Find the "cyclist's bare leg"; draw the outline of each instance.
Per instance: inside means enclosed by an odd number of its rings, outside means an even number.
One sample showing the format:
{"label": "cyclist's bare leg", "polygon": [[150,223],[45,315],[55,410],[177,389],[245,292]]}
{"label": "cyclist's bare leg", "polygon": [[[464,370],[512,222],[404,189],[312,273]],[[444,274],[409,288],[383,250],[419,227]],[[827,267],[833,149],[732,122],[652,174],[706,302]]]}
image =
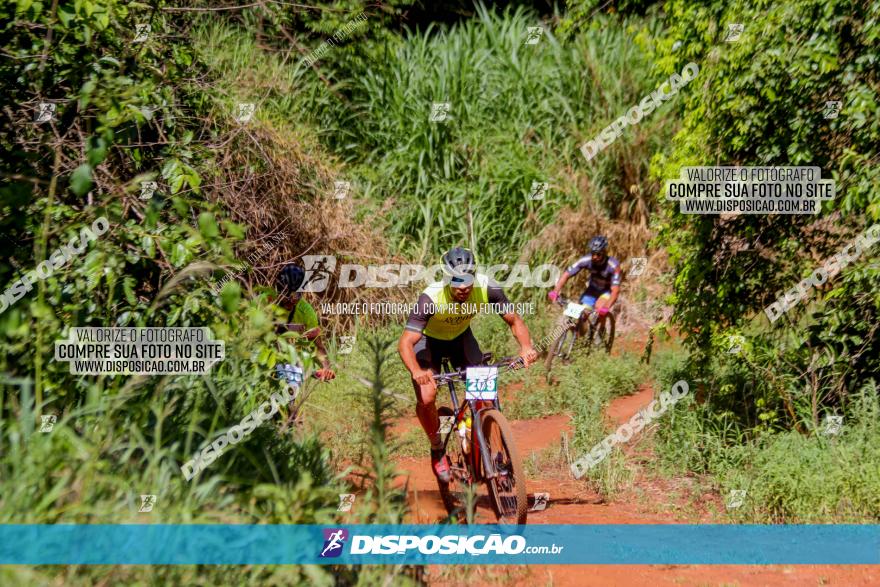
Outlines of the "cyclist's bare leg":
{"label": "cyclist's bare leg", "polygon": [[412,382],[416,389],[417,399],[416,413],[421,425],[428,437],[432,447],[436,449],[442,447],[441,437],[439,433],[440,424],[436,404],[436,386],[422,385]]}
{"label": "cyclist's bare leg", "polygon": [[587,332],[587,327],[590,313],[592,312],[593,308],[587,305],[586,310],[582,313],[577,325],[578,336],[582,337],[586,336]]}

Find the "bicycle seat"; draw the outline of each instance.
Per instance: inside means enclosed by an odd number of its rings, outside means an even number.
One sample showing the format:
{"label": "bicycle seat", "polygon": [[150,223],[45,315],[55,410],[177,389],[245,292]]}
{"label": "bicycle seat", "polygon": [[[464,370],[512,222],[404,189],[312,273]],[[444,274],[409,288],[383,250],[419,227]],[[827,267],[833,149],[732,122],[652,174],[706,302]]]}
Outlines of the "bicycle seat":
{"label": "bicycle seat", "polygon": [[485,365],[492,362],[492,353],[483,353],[483,358],[479,361],[484,365]]}

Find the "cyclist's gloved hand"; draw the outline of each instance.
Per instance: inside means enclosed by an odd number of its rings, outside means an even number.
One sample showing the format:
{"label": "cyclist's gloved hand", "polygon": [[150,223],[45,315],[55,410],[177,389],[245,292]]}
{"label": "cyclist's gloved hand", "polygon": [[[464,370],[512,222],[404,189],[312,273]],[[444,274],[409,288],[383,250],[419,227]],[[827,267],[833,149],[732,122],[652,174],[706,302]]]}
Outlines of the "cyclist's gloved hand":
{"label": "cyclist's gloved hand", "polygon": [[601,316],[603,316],[607,315],[610,309],[607,307],[597,308],[597,313]]}
{"label": "cyclist's gloved hand", "polygon": [[560,293],[555,290],[551,290],[548,294],[548,298],[552,301],[555,302],[558,298]]}

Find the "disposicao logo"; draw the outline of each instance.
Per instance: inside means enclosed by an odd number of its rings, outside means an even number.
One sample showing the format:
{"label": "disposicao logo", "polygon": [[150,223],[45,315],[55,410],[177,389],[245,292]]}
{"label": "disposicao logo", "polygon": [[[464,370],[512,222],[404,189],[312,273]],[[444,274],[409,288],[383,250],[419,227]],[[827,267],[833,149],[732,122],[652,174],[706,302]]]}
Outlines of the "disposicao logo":
{"label": "disposicao logo", "polygon": [[338,557],[342,554],[344,544],[349,536],[348,530],[342,529],[323,529],[324,541],[323,548],[320,554],[320,558],[331,558]]}

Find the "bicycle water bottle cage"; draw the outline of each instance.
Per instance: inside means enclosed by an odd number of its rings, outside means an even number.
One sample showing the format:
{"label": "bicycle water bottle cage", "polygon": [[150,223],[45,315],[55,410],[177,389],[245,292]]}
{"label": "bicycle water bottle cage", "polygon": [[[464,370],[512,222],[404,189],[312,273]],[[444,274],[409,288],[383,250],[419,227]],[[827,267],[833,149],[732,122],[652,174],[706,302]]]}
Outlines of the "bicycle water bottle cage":
{"label": "bicycle water bottle cage", "polygon": [[290,364],[276,364],[276,371],[280,379],[294,387],[298,387],[302,384],[303,378],[303,369],[298,366]]}

